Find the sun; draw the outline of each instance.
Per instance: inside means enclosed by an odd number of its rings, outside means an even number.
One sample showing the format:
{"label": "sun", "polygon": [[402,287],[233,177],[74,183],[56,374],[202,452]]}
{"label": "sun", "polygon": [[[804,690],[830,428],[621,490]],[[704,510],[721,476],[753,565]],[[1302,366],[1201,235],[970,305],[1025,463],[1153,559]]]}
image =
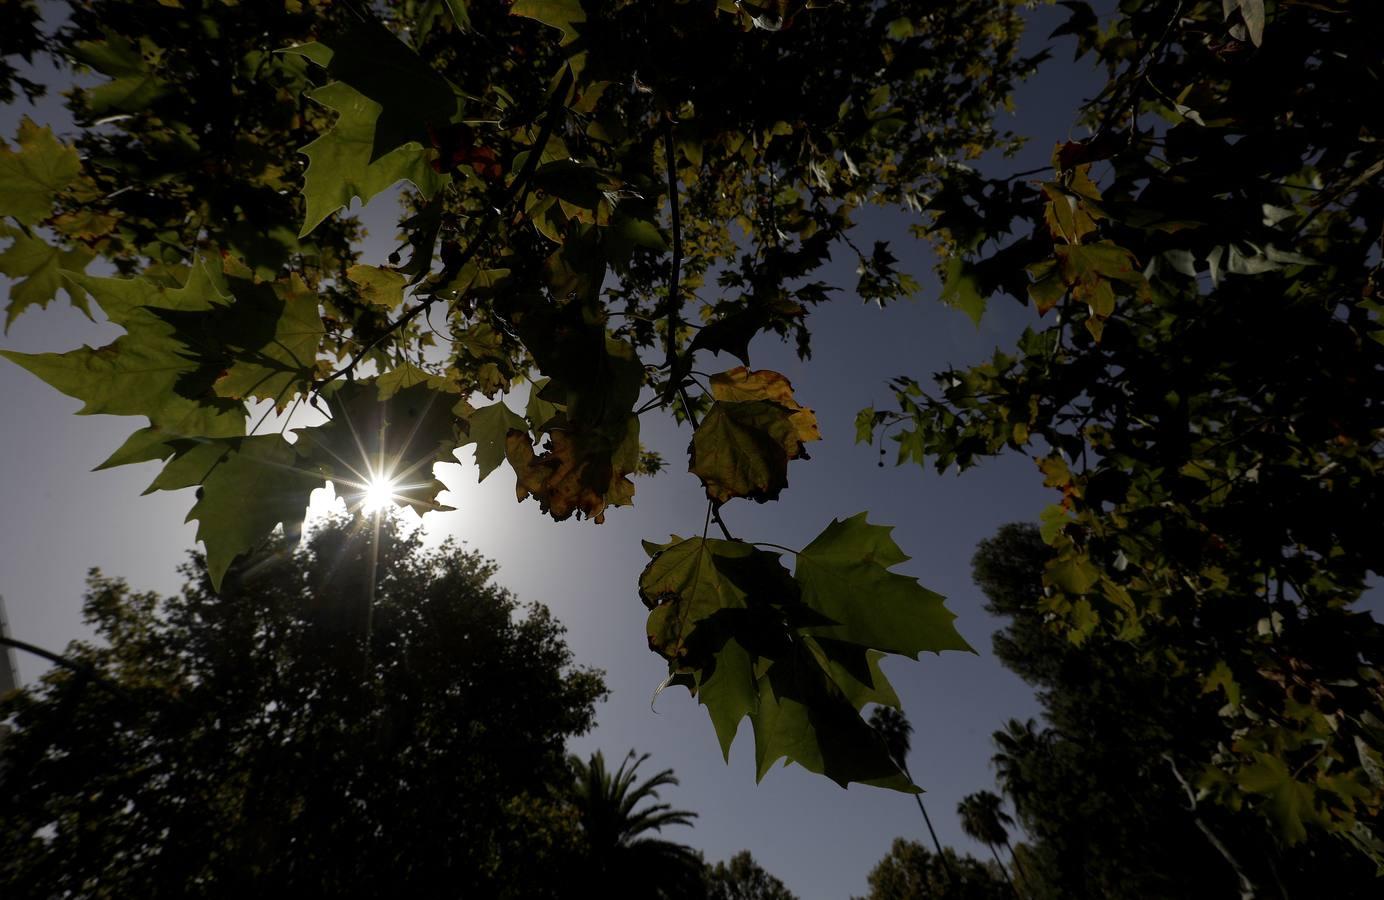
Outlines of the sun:
{"label": "sun", "polygon": [[396,501],[396,491],[398,486],[394,480],[385,476],[373,476],[364,487],[360,503],[362,510],[367,513],[377,513],[393,507]]}

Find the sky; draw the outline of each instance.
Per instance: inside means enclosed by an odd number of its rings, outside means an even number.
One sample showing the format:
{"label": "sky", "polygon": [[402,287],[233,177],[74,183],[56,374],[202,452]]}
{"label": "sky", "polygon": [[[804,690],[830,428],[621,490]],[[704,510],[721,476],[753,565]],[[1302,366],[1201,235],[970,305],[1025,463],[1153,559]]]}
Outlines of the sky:
{"label": "sky", "polygon": [[[942,842],[980,855],[986,852],[961,834],[954,809],[965,794],[993,787],[991,734],[1009,719],[1039,714],[1032,692],[990,655],[990,636],[996,627],[969,575],[976,544],[1008,521],[1033,520],[1051,500],[1031,460],[1013,453],[962,474],[878,464],[878,449],[854,443],[854,416],[862,406],[890,404],[886,379],[905,374],[923,378],[950,365],[968,365],[1011,343],[1035,313],[1008,299],[997,299],[980,326],[938,302],[930,252],[907,235],[904,215],[871,213],[858,240],[893,239],[895,252],[924,285],[919,299],[880,309],[843,292],[812,316],[813,358],[805,363],[771,335],[752,345],[754,367],[776,369],[792,380],[797,399],[817,412],[823,436],[809,460],[790,463],[789,488],[775,504],[731,503],[722,512],[736,536],[802,548],[831,521],[868,509],[870,522],[893,525],[895,541],[913,558],[898,569],[947,597],[961,633],[979,652],[887,661],[885,668],[915,729],[910,764]],[[928,842],[917,808],[907,795],[856,785],[847,790],[795,766],[775,768],[756,786],[751,728],[744,722],[726,764],[705,711],[680,688],[652,698],[667,669],[647,647],[637,578],[646,561],[639,540],[698,533],[705,510],[704,493],[682,466],[690,433],[667,420],[645,415],[641,438],[674,465],[661,477],[639,480],[634,507],[609,511],[605,523],[548,520],[533,501],[516,504],[512,476],[505,467],[480,484],[469,451],[436,470],[455,512],[430,513],[423,521],[429,541],[453,537],[499,562],[498,581],[525,601],[542,601],[563,621],[577,662],[603,669],[612,694],[599,709],[596,731],[572,742],[572,751],[618,757],[631,749],[651,754],[647,773],[671,767],[681,782],[661,799],[699,814],[696,826],[665,835],[695,846],[714,862],[745,848],[804,900],[863,895],[868,872],[897,836]],[[8,362],[0,361],[0,511],[0,586],[13,636],[53,650],[91,636],[79,613],[88,568],[125,578],[137,589],[171,593],[180,585],[175,569],[195,542],[195,524],[185,524],[191,491],[140,495],[158,471],[157,463],[91,472],[142,420],[73,414],[80,405]],[[1053,141],[1066,139],[1078,105],[1100,86],[1089,66],[1072,63],[1069,38],[1056,43],[1055,59],[1016,95],[1017,113],[1000,122],[1033,137],[1019,158],[996,161],[988,170],[999,175],[1046,165]],[[61,351],[109,342],[120,330],[86,318],[60,301],[44,312],[29,311],[0,340],[0,348],[27,352]],[[61,130],[69,125],[57,96],[0,109],[0,134],[11,135],[22,114]],[[362,213],[375,235],[365,245],[363,262],[384,264],[395,208],[380,198]],[[1024,52],[1040,50],[1065,10],[1035,9]],[[19,677],[30,683],[47,668],[43,659],[20,655]],[[853,285],[853,260],[833,263],[825,280]],[[721,369],[739,364],[722,356]]]}

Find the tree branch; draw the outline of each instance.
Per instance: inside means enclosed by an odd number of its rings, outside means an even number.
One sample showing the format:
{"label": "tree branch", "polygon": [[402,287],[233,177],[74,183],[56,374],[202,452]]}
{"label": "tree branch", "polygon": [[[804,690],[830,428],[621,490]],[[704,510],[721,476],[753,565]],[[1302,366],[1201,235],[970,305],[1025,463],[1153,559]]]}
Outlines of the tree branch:
{"label": "tree branch", "polygon": [[675,370],[676,360],[676,341],[681,303],[680,286],[680,272],[683,252],[675,150],[673,138],[673,121],[669,119],[666,126],[664,144],[671,217],[672,245],[667,303],[666,365],[669,381],[664,391],[664,402],[671,401],[675,392],[681,390],[681,378]]}

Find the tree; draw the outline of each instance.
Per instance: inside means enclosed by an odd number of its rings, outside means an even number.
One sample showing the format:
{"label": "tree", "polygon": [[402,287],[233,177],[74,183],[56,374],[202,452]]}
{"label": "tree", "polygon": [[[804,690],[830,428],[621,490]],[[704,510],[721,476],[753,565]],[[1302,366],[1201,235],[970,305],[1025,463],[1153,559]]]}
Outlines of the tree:
{"label": "tree", "polygon": [[647,801],[657,801],[660,788],[679,784],[672,770],[663,770],[641,782],[636,779],[639,766],[648,759],[648,753],[636,758],[632,750],[613,773],[607,769],[602,752],[596,751],[589,760],[571,759],[575,776],[570,793],[586,846],[585,885],[592,892],[614,891],[622,896],[660,898],[697,898],[704,893],[701,858],[690,847],[648,835],[673,826],[691,826],[695,813],[673,809],[670,804],[653,802],[640,808]]}
{"label": "tree", "polygon": [[[872,710],[870,721],[871,726],[884,742],[891,756],[905,773],[909,773],[906,760],[911,747],[912,726],[901,710],[881,705]],[[949,860],[945,854],[931,822],[920,794],[914,796],[936,851],[936,857],[945,870],[949,865]]]}
{"label": "tree", "polygon": [[[218,0],[76,0],[50,51],[84,75],[69,101],[79,131],[71,145],[30,121],[0,158],[0,213],[14,221],[0,271],[15,279],[6,317],[67,297],[98,310],[126,333],[106,348],[7,357],[96,411],[148,420],[106,463],[164,462],[156,489],[199,488],[193,512],[214,587],[279,525],[294,531],[312,490],[329,480],[352,491],[379,480],[420,512],[437,508],[432,466],[473,445],[482,477],[507,464],[519,494],[556,519],[602,519],[634,499],[634,477],[665,465],[639,447],[639,417],[659,410],[692,427],[689,471],[704,484],[709,507],[688,528],[715,521],[721,538],[695,537],[656,547],[640,582],[651,649],[667,660],[671,680],[698,693],[725,748],[743,717],[754,719],[758,774],[783,757],[837,780],[912,787],[859,714],[866,702],[898,702],[872,655],[968,649],[939,596],[889,570],[906,559],[884,528],[861,517],[830,523],[788,572],[778,554],[732,537],[723,504],[776,499],[818,428],[781,374],[750,368],[752,338],[774,333],[809,354],[808,312],[837,289],[819,274],[832,251],[858,260],[857,294],[881,305],[916,289],[885,242],[858,247],[854,221],[868,203],[918,210],[958,163],[1019,145],[990,121],[1034,61],[1018,57],[1021,0],[847,2],[666,0],[303,2],[228,6]],[[342,208],[404,184],[403,242],[386,265],[361,265],[353,248],[359,225]],[[254,411],[318,409],[331,420],[298,425],[296,442],[247,422]],[[705,379],[692,373],[724,353],[745,363]],[[531,387],[521,416],[501,395],[526,381]],[[83,274],[98,256],[127,278]],[[876,598],[859,616],[845,610],[860,596]]]}
{"label": "tree", "polygon": [[540,604],[521,605],[493,581],[494,565],[449,543],[430,550],[390,519],[365,529],[340,519],[317,528],[300,549],[283,537],[230,570],[217,593],[200,555],[184,568],[186,586],[173,598],[133,592],[124,582],[92,572],[84,611],[103,643],[70,645],[68,663],[0,705],[0,718],[14,726],[3,748],[0,817],[0,879],[15,896],[210,897],[291,893],[373,898],[398,892],[519,897],[565,895],[565,877],[582,853],[577,818],[562,799],[566,776],[564,740],[589,729],[604,689],[598,672],[574,668],[559,625]]}
{"label": "tree", "polygon": [[1310,895],[1329,882],[1339,897],[1366,897],[1378,892],[1374,866],[1339,839],[1318,833],[1293,847],[1281,846],[1269,824],[1253,808],[1228,809],[1196,794],[1184,780],[1199,760],[1211,759],[1223,734],[1224,704],[1204,691],[1195,671],[1177,672],[1165,655],[1160,665],[1151,650],[1169,646],[1177,633],[1155,621],[1137,641],[1096,633],[1078,647],[1043,607],[1043,573],[1054,552],[1031,525],[1007,525],[979,546],[973,562],[975,579],[987,598],[987,611],[1008,621],[992,638],[996,657],[1033,687],[1043,707],[1043,724],[1012,720],[994,735],[997,778],[1030,840],[1013,851],[1022,864],[1025,895],[1040,897],[1113,898]]}
{"label": "tree", "polygon": [[968,856],[960,856],[951,848],[946,848],[941,855],[933,854],[919,843],[899,838],[894,841],[889,852],[875,867],[868,876],[870,890],[864,900],[923,900],[930,897],[939,900],[1009,900],[1012,895],[1004,880],[987,864]]}
{"label": "tree", "polygon": [[1376,864],[1384,860],[1381,705],[1384,628],[1356,607],[1370,574],[1384,569],[1373,523],[1381,519],[1380,392],[1384,387],[1379,244],[1384,229],[1382,85],[1374,41],[1384,8],[1367,0],[1129,2],[1104,26],[1088,2],[1072,2],[1065,32],[1108,73],[1104,89],[1079,119],[1091,136],[1055,147],[1052,175],[1035,184],[961,171],[935,202],[934,236],[947,245],[945,295],[981,313],[988,298],[1009,294],[1047,317],[986,363],[937,373],[935,391],[908,377],[895,382],[897,410],[863,411],[860,435],[897,439],[900,462],[964,468],[1007,450],[1032,454],[1055,500],[1041,521],[1048,557],[1039,607],[1082,646],[1103,634],[1141,648],[1130,662],[1180,693],[1191,681],[1226,707],[1205,753],[1173,762],[1199,811],[1209,803],[1260,812],[1285,846],[1305,845],[1316,829],[1352,843]]}
{"label": "tree", "polygon": [[987,845],[994,857],[995,863],[1017,897],[1018,893],[997,852],[999,846],[1005,847],[1013,859],[1013,853],[1009,846],[1007,829],[1014,826],[1013,819],[1004,811],[1001,798],[991,792],[982,790],[964,797],[960,802],[957,810],[963,832],[971,838]]}
{"label": "tree", "polygon": [[706,900],[797,900],[796,896],[777,878],[762,868],[748,850],[744,850],[732,856],[728,863],[723,861],[707,867],[706,873],[707,889]]}

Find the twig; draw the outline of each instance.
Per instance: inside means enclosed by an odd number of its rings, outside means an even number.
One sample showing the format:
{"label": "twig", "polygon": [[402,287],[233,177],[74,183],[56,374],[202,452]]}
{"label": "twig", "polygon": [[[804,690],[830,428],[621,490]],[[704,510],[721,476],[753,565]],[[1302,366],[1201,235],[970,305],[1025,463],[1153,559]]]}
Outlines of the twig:
{"label": "twig", "polygon": [[106,678],[96,667],[84,661],[76,660],[8,636],[0,635],[0,644],[43,658],[61,667],[90,679],[116,696],[127,701],[133,702],[133,698],[125,689]]}
{"label": "twig", "polygon": [[676,357],[676,340],[681,302],[680,289],[680,270],[683,253],[675,150],[673,140],[673,121],[669,119],[666,126],[664,143],[670,206],[672,237],[673,241],[670,268],[667,303],[666,365],[669,381],[664,392],[664,400],[671,400],[674,392],[681,390],[681,376],[675,371]]}

